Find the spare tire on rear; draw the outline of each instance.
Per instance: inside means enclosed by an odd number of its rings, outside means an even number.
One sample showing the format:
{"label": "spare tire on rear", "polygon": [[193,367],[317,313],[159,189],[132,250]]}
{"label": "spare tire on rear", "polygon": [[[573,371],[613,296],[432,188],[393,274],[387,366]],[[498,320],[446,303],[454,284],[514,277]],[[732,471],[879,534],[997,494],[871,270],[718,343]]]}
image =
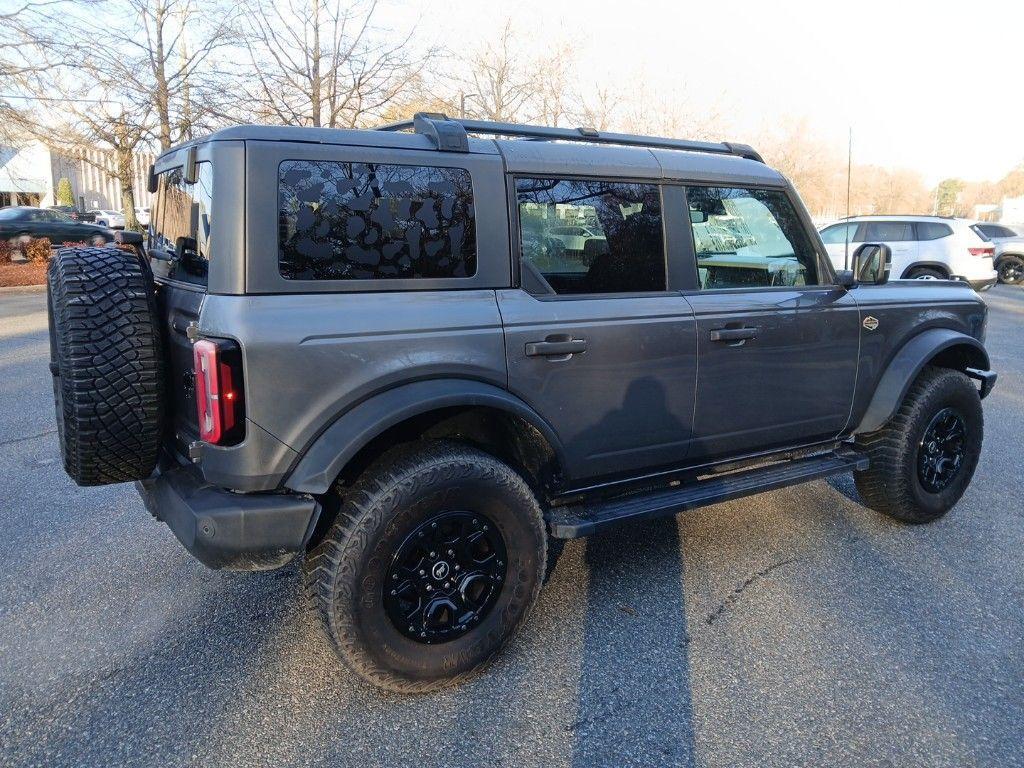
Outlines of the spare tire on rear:
{"label": "spare tire on rear", "polygon": [[163,346],[151,273],[136,253],[110,247],[61,248],[50,261],[47,275],[50,357],[59,438],[65,470],[78,485],[91,486],[138,480],[149,476],[156,466],[164,425],[164,369]]}

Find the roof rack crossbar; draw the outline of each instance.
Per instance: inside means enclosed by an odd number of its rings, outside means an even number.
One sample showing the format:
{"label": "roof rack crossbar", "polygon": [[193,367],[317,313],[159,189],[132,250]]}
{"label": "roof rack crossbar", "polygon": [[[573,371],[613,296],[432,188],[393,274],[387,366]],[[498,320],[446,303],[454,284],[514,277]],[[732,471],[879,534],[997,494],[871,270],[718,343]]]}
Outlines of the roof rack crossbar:
{"label": "roof rack crossbar", "polygon": [[380,126],[376,130],[398,131],[411,129],[420,134],[427,135],[439,150],[468,152],[468,134],[521,137],[531,139],[573,141],[682,150],[731,155],[742,157],[764,163],[762,156],[749,145],[729,142],[718,143],[616,133],[600,131],[590,128],[561,128],[489,121],[450,118],[440,113],[417,113],[412,120],[403,120]]}

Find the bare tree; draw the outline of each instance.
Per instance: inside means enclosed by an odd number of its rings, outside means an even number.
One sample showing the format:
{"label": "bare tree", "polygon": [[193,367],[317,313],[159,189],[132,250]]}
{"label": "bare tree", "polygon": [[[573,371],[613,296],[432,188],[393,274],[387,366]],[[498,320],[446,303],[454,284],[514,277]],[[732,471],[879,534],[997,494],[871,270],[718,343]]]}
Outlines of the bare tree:
{"label": "bare tree", "polygon": [[462,93],[471,95],[471,100],[463,100],[465,107],[465,116],[501,122],[528,122],[533,116],[529,107],[537,88],[537,80],[528,60],[519,46],[516,33],[511,21],[507,20],[497,40],[485,43],[467,56],[464,63],[468,71]]}
{"label": "bare tree", "polygon": [[247,13],[245,46],[251,69],[239,86],[241,99],[235,109],[250,109],[258,119],[287,124],[320,127],[355,127],[380,116],[420,74],[432,51],[417,55],[410,52],[412,31],[403,36],[384,34],[373,26],[377,2],[354,6],[342,0],[251,0]]}
{"label": "bare tree", "polygon": [[621,108],[624,96],[615,89],[605,86],[597,88],[591,95],[575,94],[575,103],[572,114],[580,125],[602,131],[610,130]]}
{"label": "bare tree", "polygon": [[219,3],[205,3],[200,24],[196,0],[120,0],[124,15],[135,23],[111,30],[108,49],[122,57],[126,56],[135,63],[126,88],[133,93],[133,99],[151,102],[155,113],[156,135],[161,150],[194,137],[196,129],[212,111],[213,90],[226,86],[226,80],[210,69],[214,54],[237,40],[237,12],[234,7]]}
{"label": "bare tree", "polygon": [[[116,179],[121,187],[121,202],[128,227],[139,227],[134,212],[134,160],[136,152],[148,139],[152,122],[152,103],[137,88],[137,62],[117,45],[118,37],[103,33],[113,25],[103,23],[102,6],[79,7],[54,4],[34,17],[32,38],[24,43],[23,57],[49,64],[22,76],[20,92],[30,106],[8,114],[12,128],[22,135],[34,138],[63,155],[78,158]],[[113,155],[113,171],[105,160],[90,153],[88,149],[99,149]]]}

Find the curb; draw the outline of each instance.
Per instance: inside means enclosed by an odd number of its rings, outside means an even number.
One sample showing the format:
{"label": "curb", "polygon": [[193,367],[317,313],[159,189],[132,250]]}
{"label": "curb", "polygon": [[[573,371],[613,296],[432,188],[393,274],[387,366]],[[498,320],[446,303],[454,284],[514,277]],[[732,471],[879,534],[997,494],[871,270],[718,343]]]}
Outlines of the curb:
{"label": "curb", "polygon": [[40,285],[19,286],[5,287],[0,287],[0,295],[19,293],[40,293],[46,291],[46,284]]}

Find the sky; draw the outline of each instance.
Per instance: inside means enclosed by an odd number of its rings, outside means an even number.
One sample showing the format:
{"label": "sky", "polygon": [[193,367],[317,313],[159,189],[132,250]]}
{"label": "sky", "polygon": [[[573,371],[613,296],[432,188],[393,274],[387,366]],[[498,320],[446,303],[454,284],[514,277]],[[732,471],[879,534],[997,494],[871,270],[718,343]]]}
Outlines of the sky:
{"label": "sky", "polygon": [[690,110],[705,104],[722,115],[724,139],[750,143],[774,124],[805,119],[815,132],[845,154],[848,130],[852,129],[854,162],[916,169],[930,185],[946,177],[995,181],[1024,160],[1024,2],[915,2],[860,0],[851,3],[807,2],[659,2],[639,0],[569,2],[522,0],[494,2],[462,0],[402,0],[386,8],[379,20],[400,26],[416,22],[418,36],[457,51],[484,35],[496,36],[508,17],[538,54],[562,38],[578,48],[580,89],[587,90],[601,83],[628,90],[641,79],[651,92],[686,101]]}

